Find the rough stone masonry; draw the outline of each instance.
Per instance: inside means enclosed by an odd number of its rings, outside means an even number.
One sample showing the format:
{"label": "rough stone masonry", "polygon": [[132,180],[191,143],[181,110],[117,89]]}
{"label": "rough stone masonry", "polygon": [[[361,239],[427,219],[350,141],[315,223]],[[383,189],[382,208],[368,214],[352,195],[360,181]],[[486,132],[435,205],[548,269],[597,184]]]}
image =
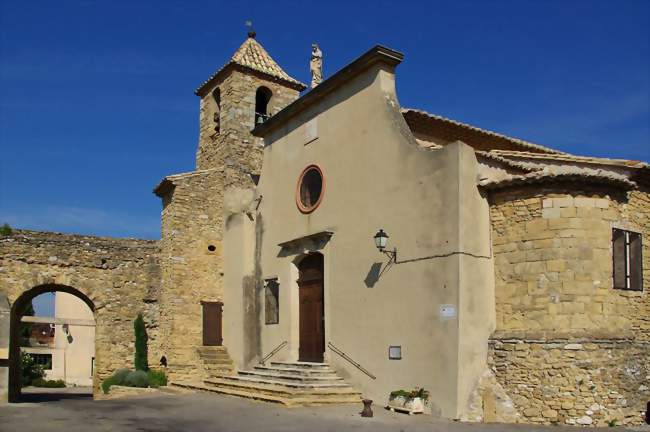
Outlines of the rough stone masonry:
{"label": "rough stone masonry", "polygon": [[[15,333],[22,310],[17,310],[35,295],[43,292],[59,290],[68,291],[81,297],[93,308],[96,324],[96,372],[93,383],[97,394],[99,382],[118,368],[132,367],[134,346],[133,321],[138,313],[143,313],[148,330],[150,363],[157,366],[160,356],[158,330],[160,283],[159,245],[157,241],[107,238],[21,230],[15,230],[12,234],[0,237],[0,302],[8,313],[0,314],[0,352],[8,356],[12,349],[11,361],[18,361],[18,344],[9,345],[8,334],[9,326]],[[10,369],[15,374],[9,378],[9,358],[0,359],[0,387],[0,396],[7,397],[9,380],[12,386],[12,397],[19,389],[18,366],[15,362]]]}

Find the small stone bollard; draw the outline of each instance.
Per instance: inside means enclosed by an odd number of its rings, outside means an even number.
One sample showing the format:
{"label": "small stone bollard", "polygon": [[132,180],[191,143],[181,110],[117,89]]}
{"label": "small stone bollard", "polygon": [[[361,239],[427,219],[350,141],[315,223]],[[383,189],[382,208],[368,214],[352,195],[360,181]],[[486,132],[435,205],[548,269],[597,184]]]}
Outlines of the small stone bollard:
{"label": "small stone bollard", "polygon": [[373,401],[369,399],[363,399],[364,408],[363,409],[361,413],[361,417],[373,417],[373,412],[371,408],[372,403]]}

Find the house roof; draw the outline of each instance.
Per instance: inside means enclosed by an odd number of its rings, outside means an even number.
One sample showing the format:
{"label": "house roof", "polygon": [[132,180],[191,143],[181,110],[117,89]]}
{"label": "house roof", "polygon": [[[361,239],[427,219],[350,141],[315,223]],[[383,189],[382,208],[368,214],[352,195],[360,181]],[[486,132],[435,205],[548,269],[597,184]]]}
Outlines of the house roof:
{"label": "house roof", "polygon": [[153,190],[153,193],[162,198],[166,194],[177,184],[183,180],[197,176],[199,176],[220,170],[219,168],[212,168],[210,169],[193,171],[189,172],[176,174],[167,176],[162,179],[156,186]]}
{"label": "house roof", "polygon": [[496,149],[520,151],[525,151],[533,153],[565,154],[561,151],[488,130],[480,128],[418,109],[404,108],[402,114],[412,132],[425,135],[433,133],[450,142],[459,140],[464,142],[478,150],[488,151]]}
{"label": "house roof", "polygon": [[628,178],[626,175],[603,169],[598,169],[584,168],[568,165],[551,168],[549,167],[521,175],[511,175],[505,178],[496,180],[490,179],[480,181],[479,184],[482,188],[489,190],[496,190],[514,186],[555,183],[567,183],[586,182],[590,184],[606,184],[626,189],[631,189],[635,187],[636,183]]}
{"label": "house roof", "polygon": [[550,162],[577,163],[589,165],[598,165],[617,166],[629,168],[635,168],[648,169],[650,165],[641,161],[621,159],[602,158],[596,157],[580,156],[566,153],[560,154],[543,154],[530,152],[497,150],[494,150],[490,153],[504,158],[520,160],[525,159],[536,161],[539,163]]}
{"label": "house roof", "polygon": [[195,94],[199,95],[203,95],[208,85],[218,79],[227,70],[234,67],[238,67],[258,72],[270,78],[283,82],[300,91],[306,89],[306,85],[288,75],[273,59],[256,39],[254,33],[249,33],[249,36],[236,51],[227,64],[218,70],[205,81],[195,90]]}

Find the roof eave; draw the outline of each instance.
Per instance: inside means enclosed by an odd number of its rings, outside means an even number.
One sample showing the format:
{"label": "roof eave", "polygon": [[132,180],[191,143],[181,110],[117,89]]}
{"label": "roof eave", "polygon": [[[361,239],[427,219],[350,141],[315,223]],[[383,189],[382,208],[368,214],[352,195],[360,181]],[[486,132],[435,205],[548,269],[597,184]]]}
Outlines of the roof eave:
{"label": "roof eave", "polygon": [[241,64],[231,61],[212,75],[194,91],[195,95],[203,97],[208,93],[209,89],[213,87],[214,83],[220,81],[230,70],[239,70],[251,72],[271,81],[279,82],[288,87],[300,91],[306,90],[307,86],[303,83],[296,80],[288,80]]}

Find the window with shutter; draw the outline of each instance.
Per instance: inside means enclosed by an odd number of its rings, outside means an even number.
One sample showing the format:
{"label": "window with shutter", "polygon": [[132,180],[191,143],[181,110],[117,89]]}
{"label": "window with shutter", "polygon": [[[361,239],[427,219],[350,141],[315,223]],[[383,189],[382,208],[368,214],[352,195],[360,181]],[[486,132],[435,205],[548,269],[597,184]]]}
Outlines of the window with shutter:
{"label": "window with shutter", "polygon": [[643,275],[642,266],[642,247],[641,234],[619,229],[613,229],[612,238],[613,264],[613,282],[614,288],[630,290],[642,290]]}
{"label": "window with shutter", "polygon": [[613,229],[613,276],[614,288],[622,289],[626,289],[626,258],[625,233],[623,230]]}
{"label": "window with shutter", "polygon": [[641,235],[638,233],[629,233],[629,252],[630,272],[629,276],[630,280],[630,289],[641,291],[643,288],[642,256],[642,248]]}
{"label": "window with shutter", "polygon": [[277,278],[265,280],[265,324],[279,324],[279,284]]}

